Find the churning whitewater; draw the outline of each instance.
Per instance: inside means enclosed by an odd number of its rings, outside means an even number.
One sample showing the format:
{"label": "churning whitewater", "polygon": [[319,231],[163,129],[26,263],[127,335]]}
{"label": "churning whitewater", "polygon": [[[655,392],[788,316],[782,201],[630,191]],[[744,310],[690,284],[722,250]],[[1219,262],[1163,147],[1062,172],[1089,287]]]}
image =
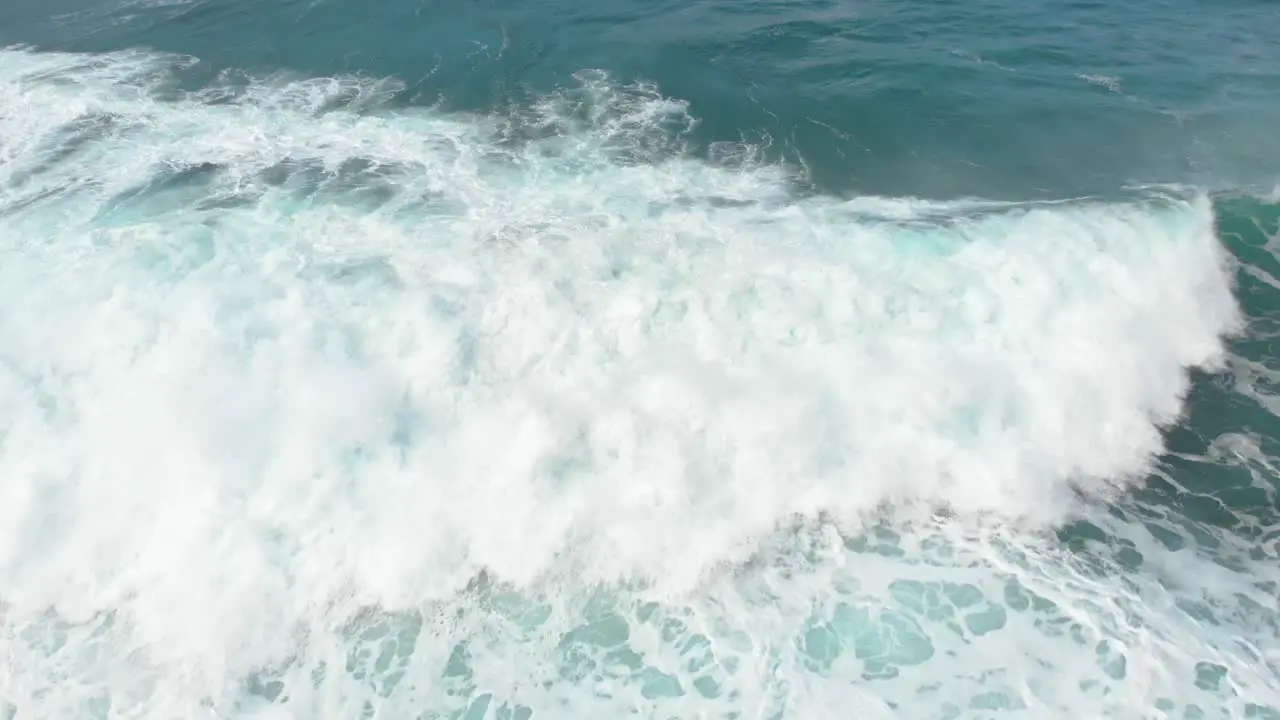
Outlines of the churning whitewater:
{"label": "churning whitewater", "polygon": [[[0,718],[609,717],[753,718],[886,717],[1149,717],[1196,708],[1222,718],[1280,703],[1271,657],[1249,643],[1247,606],[1271,606],[1263,587],[1204,557],[1179,555],[1125,529],[1106,507],[1148,473],[1189,387],[1188,370],[1219,367],[1241,320],[1209,200],[1188,191],[1136,189],[1129,200],[1027,204],[833,197],[804,190],[799,175],[746,143],[685,147],[696,118],[656,88],[584,71],[572,86],[500,112],[470,114],[395,104],[393,80],[226,76],[192,89],[181,78],[198,60],[152,53],[56,54],[7,49],[0,60],[0,479]],[[1115,532],[1159,571],[1121,577],[1118,559],[1076,554],[1054,542],[1054,530],[1079,517]]]}

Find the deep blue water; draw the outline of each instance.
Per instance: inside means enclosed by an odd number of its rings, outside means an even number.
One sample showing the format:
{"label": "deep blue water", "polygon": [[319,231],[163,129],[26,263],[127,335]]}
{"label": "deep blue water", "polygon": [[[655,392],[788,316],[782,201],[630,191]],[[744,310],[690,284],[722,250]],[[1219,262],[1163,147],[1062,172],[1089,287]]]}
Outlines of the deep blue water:
{"label": "deep blue water", "polygon": [[701,1],[10,0],[0,13],[0,343],[0,719],[161,717],[1280,718],[1280,245],[1280,5],[1262,0],[729,2]]}
{"label": "deep blue water", "polygon": [[803,158],[823,191],[942,197],[1055,197],[1114,192],[1127,184],[1185,182],[1217,188],[1272,190],[1280,157],[1266,145],[1275,124],[1280,48],[1271,31],[1280,13],[1271,3],[1167,0],[1117,7],[1112,3],[1058,2],[1024,7],[1002,2],[601,3],[453,2],[389,2],[372,9],[354,2],[107,3],[102,2],[9,3],[0,19],[4,41],[87,54],[141,46],[197,57],[207,72],[292,72],[311,77],[346,73],[399,78],[407,84],[399,101],[474,110],[515,102],[562,85],[581,68],[604,69],[621,82],[643,79],[692,104],[700,142],[772,139],[774,152],[793,161]]}

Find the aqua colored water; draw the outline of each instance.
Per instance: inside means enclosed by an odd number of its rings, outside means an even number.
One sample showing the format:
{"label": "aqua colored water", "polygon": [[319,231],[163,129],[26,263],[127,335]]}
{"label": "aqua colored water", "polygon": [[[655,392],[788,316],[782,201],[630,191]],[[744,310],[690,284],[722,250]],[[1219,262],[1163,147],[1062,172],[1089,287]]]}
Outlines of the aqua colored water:
{"label": "aqua colored water", "polygon": [[1008,0],[598,0],[11,0],[0,5],[0,592],[0,720],[127,719],[994,718],[1280,718],[1280,125],[1280,6],[1261,0],[1013,3]]}

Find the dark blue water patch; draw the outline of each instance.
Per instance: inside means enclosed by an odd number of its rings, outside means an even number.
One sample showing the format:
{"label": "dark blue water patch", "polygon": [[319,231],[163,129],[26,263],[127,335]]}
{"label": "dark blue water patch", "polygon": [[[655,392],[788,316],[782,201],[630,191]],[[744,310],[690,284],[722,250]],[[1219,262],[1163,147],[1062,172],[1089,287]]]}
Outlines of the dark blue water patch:
{"label": "dark blue water patch", "polygon": [[373,211],[400,195],[400,180],[407,175],[408,167],[397,163],[389,163],[361,157],[348,157],[333,168],[316,159],[286,159],[271,165],[257,174],[257,180],[265,186],[287,192],[295,201],[305,201],[315,204],[343,205],[359,207],[366,211]]}
{"label": "dark blue water patch", "polygon": [[55,170],[59,170],[64,163],[73,162],[75,158],[95,144],[110,137],[118,137],[137,129],[139,125],[119,115],[108,112],[91,111],[77,117],[67,124],[53,129],[34,153],[35,161],[18,168],[10,177],[9,183],[19,188],[30,180]]}
{"label": "dark blue water patch", "polygon": [[156,169],[157,173],[146,181],[117,194],[108,201],[96,216],[94,222],[102,226],[110,226],[117,223],[133,224],[153,215],[178,213],[210,196],[212,187],[225,172],[225,166],[212,162],[201,162],[187,165],[174,165]]}

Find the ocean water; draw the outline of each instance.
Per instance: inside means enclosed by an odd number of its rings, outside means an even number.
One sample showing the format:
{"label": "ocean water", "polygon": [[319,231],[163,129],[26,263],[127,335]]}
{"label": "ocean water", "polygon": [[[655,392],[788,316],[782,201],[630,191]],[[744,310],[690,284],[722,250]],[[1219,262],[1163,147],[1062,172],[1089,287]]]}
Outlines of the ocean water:
{"label": "ocean water", "polygon": [[1266,0],[1048,0],[679,0],[7,0],[0,16],[0,720],[301,718],[508,720],[622,717],[757,720],[836,718],[1280,718],[1280,33],[1280,6]]}

